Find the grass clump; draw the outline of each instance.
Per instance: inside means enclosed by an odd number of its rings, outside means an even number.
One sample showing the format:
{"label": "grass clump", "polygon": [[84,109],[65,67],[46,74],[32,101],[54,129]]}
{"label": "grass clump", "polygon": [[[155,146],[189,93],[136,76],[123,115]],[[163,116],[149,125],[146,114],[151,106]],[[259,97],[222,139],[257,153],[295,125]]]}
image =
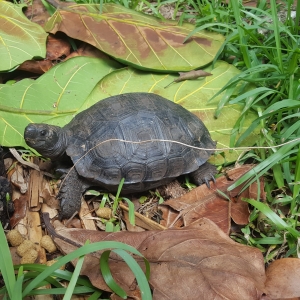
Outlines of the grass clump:
{"label": "grass clump", "polygon": [[[252,150],[245,159],[254,159],[258,164],[252,171],[244,175],[231,189],[240,184],[248,185],[264,176],[267,202],[264,204],[248,200],[254,207],[250,224],[243,230],[244,236],[238,241],[256,246],[266,253],[266,261],[283,256],[297,256],[299,202],[300,157],[299,144],[300,123],[299,119],[300,97],[300,73],[299,68],[300,58],[299,41],[300,43],[299,29],[300,3],[293,7],[291,1],[287,1],[286,5],[278,5],[275,0],[271,0],[268,7],[266,1],[260,1],[257,7],[245,7],[234,0],[229,3],[226,18],[230,20],[230,25],[223,26],[217,22],[204,25],[205,18],[197,19],[197,24],[202,24],[197,30],[205,27],[219,32],[222,27],[229,31],[220,58],[226,60],[238,67],[242,72],[234,78],[221,90],[225,92],[216,112],[216,117],[225,103],[239,103],[245,106],[241,115],[232,132],[232,146],[238,146],[255,129],[260,126],[260,135],[257,141],[257,146],[266,146],[270,149]],[[258,117],[253,123],[242,135],[238,137],[239,129],[249,110],[256,110]],[[236,84],[242,84],[242,92],[237,98],[231,98],[231,92]],[[291,142],[281,147],[274,147],[286,142]],[[295,18],[291,18],[293,9]]]}

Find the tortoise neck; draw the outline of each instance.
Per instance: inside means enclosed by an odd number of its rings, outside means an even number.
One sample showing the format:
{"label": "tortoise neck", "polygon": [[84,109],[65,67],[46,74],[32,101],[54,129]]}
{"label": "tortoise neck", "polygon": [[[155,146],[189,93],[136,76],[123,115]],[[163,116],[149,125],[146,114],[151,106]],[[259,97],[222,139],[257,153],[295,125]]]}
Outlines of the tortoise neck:
{"label": "tortoise neck", "polygon": [[68,139],[65,130],[64,130],[60,127],[52,125],[50,125],[49,128],[49,140],[47,144],[47,147],[44,147],[42,151],[37,150],[44,156],[51,159],[52,160],[57,160],[61,158],[64,154],[66,150],[68,143]]}

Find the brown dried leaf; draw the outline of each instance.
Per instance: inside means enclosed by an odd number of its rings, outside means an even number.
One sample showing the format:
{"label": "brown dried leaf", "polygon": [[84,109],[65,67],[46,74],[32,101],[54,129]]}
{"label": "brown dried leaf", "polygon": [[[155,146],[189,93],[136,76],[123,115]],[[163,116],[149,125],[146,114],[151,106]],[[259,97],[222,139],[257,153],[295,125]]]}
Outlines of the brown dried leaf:
{"label": "brown dried leaf", "polygon": [[28,208],[28,197],[27,195],[23,195],[13,201],[14,207],[14,213],[12,217],[10,219],[10,224],[13,229],[26,215],[26,212]]}
{"label": "brown dried leaf", "polygon": [[38,74],[42,74],[46,72],[55,65],[57,60],[61,60],[70,55],[71,46],[66,40],[58,38],[51,34],[47,37],[46,52],[46,59],[37,61],[38,60],[30,60],[26,61],[20,65],[18,69]]}
{"label": "brown dried leaf", "polygon": [[267,268],[266,273],[267,278],[266,281],[266,286],[265,293],[272,299],[287,299],[291,298],[300,297],[300,284],[299,286],[300,278],[300,258],[284,258],[275,261]]}
{"label": "brown dried leaf", "polygon": [[[210,190],[206,185],[202,185],[194,189],[190,192],[179,198],[168,200],[162,204],[170,207],[178,212],[177,219],[171,223],[169,222],[164,226],[171,227],[176,226],[176,221],[182,218],[185,226],[187,226],[198,219],[204,217],[208,218],[217,224],[225,233],[229,233],[230,227],[230,217],[239,225],[247,224],[249,215],[248,204],[240,199],[243,197],[249,198],[254,195],[253,193],[254,189],[252,188],[246,190],[239,195],[241,187],[238,187],[229,193],[227,192],[227,188],[236,180],[252,168],[253,168],[253,165],[245,165],[231,170],[224,176],[222,176],[217,179],[215,184],[212,184]],[[227,195],[232,200],[229,201],[222,196],[218,191],[218,190]],[[263,184],[261,187],[261,191],[263,191]],[[170,221],[174,216],[171,218],[167,217]]]}
{"label": "brown dried leaf", "polygon": [[37,74],[42,74],[49,70],[53,65],[51,61],[47,60],[36,61],[34,60],[29,60],[24,62],[17,68],[20,70],[21,70]]}
{"label": "brown dried leaf", "polygon": [[103,60],[111,60],[113,59],[95,47],[86,43],[82,43],[78,48],[78,49],[67,56],[66,60],[72,58],[72,57],[81,56],[94,57],[99,58]]}
{"label": "brown dried leaf", "polygon": [[196,33],[185,42],[186,37],[192,32],[195,26],[185,23],[178,27],[178,22],[168,20],[161,21],[151,16],[139,13],[116,4],[110,3],[104,3],[101,7],[101,14],[99,10],[99,5],[76,5],[68,6],[68,9],[63,9],[61,5],[45,26],[45,30],[49,32],[54,33],[61,31],[65,33],[69,36],[86,42],[94,46],[118,60],[127,64],[133,65],[137,68],[164,71],[189,71],[205,65],[212,61],[220,48],[224,40],[222,35],[210,32],[202,31]]}
{"label": "brown dried leaf", "polygon": [[27,8],[24,13],[29,20],[42,26],[43,26],[50,16],[50,15],[47,10],[43,4],[41,0],[35,0],[28,2]]}
{"label": "brown dried leaf", "polygon": [[[202,219],[185,228],[179,229],[170,229],[162,231],[127,232],[127,231],[112,233],[59,227],[57,231],[63,238],[55,237],[54,241],[65,255],[74,250],[75,246],[62,240],[66,238],[83,246],[87,238],[91,243],[99,241],[121,241],[138,249],[149,261],[151,266],[150,283],[153,289],[153,300],[176,299],[225,299],[236,300],[245,299],[250,300],[259,299],[264,288],[265,275],[263,258],[261,252],[257,249],[236,243],[223,233],[214,223],[207,219]],[[127,265],[116,255],[111,255],[110,268],[116,282],[124,288],[128,296],[132,296],[138,289],[134,278]],[[89,277],[93,285],[103,290],[109,291],[99,271],[99,252],[86,256],[81,274]],[[139,265],[144,266],[142,259]]]}
{"label": "brown dried leaf", "polygon": [[162,219],[160,222],[161,225],[167,228],[168,226],[168,224],[174,224],[173,228],[174,227],[179,228],[184,226],[182,218],[178,219],[178,212],[170,207],[161,205],[159,208],[162,214]]}
{"label": "brown dried leaf", "polygon": [[40,198],[41,196],[43,199],[43,203],[47,204],[50,208],[57,209],[59,209],[59,200],[54,196],[56,195],[51,194],[48,187],[45,187],[40,194]]}
{"label": "brown dried leaf", "polygon": [[24,194],[27,192],[28,188],[28,183],[24,178],[23,174],[23,170],[21,166],[17,165],[8,175],[8,177],[13,185],[19,189],[22,194]]}
{"label": "brown dried leaf", "polygon": [[66,57],[70,54],[71,48],[71,46],[69,42],[65,39],[59,38],[53,35],[49,34],[48,38],[47,39],[47,59],[52,60],[57,60],[57,59]]}

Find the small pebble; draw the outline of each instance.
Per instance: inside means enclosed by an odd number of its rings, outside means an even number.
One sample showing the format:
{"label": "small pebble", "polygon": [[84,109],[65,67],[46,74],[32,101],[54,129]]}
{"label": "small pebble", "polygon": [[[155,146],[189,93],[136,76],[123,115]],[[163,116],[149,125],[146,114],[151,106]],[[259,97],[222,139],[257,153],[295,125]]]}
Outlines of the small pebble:
{"label": "small pebble", "polygon": [[34,263],[36,260],[38,256],[38,252],[35,249],[31,248],[32,249],[28,249],[28,250],[24,255],[21,260],[21,264],[25,264]]}
{"label": "small pebble", "polygon": [[15,229],[14,229],[10,231],[9,231],[6,236],[6,237],[8,241],[11,245],[11,246],[15,247],[20,245],[23,241],[24,239],[19,231]]}
{"label": "small pebble", "polygon": [[51,237],[48,235],[44,235],[41,239],[40,243],[41,247],[45,248],[49,253],[52,253],[56,251],[57,250],[56,246],[53,241]]}
{"label": "small pebble", "polygon": [[112,210],[110,208],[106,207],[102,207],[101,209],[101,207],[96,211],[96,215],[101,218],[107,219],[107,220],[111,218],[112,214]]}
{"label": "small pebble", "polygon": [[32,241],[28,240],[24,240],[18,247],[17,250],[17,254],[22,257],[28,252],[32,249],[35,250],[35,245]]}

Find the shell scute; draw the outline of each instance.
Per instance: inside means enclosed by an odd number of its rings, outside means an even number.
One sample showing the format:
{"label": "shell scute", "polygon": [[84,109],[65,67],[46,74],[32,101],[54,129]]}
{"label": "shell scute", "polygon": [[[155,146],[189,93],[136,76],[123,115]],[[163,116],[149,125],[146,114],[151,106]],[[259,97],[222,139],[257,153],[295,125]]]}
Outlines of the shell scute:
{"label": "shell scute", "polygon": [[[117,186],[122,178],[125,178],[125,185],[131,185],[133,189],[147,189],[158,181],[176,177],[182,174],[190,173],[206,162],[213,151],[198,150],[187,147],[179,143],[208,148],[215,148],[215,144],[211,139],[208,131],[202,122],[194,115],[180,106],[155,94],[143,93],[133,93],[114,96],[101,101],[76,116],[64,129],[69,133],[69,144],[66,152],[72,158],[78,174],[100,185]],[[178,142],[160,141],[142,142],[155,139],[170,140]],[[115,139],[138,142],[144,143],[126,143]]]}

